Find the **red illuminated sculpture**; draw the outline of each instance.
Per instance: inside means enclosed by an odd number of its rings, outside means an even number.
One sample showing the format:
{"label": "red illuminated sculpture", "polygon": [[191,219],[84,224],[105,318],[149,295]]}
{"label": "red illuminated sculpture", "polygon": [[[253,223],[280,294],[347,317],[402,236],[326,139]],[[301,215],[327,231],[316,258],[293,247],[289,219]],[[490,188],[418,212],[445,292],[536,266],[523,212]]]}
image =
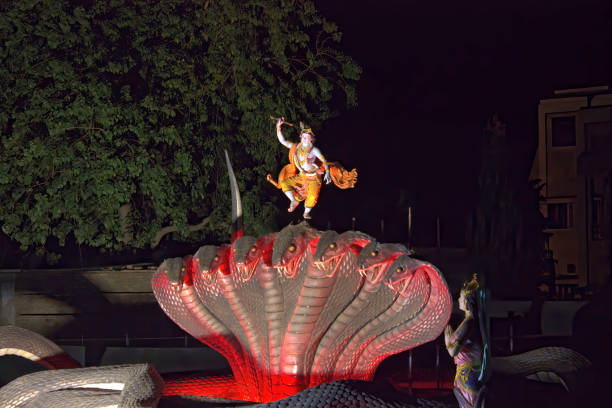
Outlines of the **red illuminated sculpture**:
{"label": "red illuminated sculpture", "polygon": [[153,277],[152,284],[157,301],[169,317],[188,333],[223,354],[231,366],[233,377],[203,379],[165,390],[165,394],[192,394],[261,402],[281,399],[322,383],[345,379],[371,380],[379,364],[384,358],[432,340],[441,334],[450,317],[452,302],[445,279],[433,265],[410,257],[411,252],[402,245],[378,243],[366,234],[351,231],[340,234],[333,231],[319,232],[305,223],[287,226],[279,232],[258,238],[241,236],[238,192],[234,190],[234,240],[228,245],[201,247],[194,256],[165,260]]}

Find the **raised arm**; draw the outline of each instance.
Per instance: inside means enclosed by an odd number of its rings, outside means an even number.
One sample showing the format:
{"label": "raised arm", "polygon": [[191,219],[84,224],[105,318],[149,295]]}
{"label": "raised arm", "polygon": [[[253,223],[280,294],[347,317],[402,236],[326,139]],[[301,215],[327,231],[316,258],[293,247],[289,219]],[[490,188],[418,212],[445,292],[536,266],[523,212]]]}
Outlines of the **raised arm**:
{"label": "raised arm", "polygon": [[279,118],[276,125],[277,136],[280,143],[284,145],[285,147],[290,148],[292,147],[294,143],[292,142],[287,141],[284,137],[282,133],[281,127],[284,122],[284,118]]}

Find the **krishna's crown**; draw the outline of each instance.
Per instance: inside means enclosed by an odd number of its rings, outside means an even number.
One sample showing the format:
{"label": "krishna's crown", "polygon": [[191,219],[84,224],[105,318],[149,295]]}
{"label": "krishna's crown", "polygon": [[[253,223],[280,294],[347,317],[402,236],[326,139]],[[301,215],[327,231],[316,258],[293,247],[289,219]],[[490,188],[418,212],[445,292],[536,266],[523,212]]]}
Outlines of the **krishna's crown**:
{"label": "krishna's crown", "polygon": [[300,121],[299,126],[300,124],[300,130],[301,128],[300,134],[305,133],[307,133],[313,136],[315,136],[315,135],[311,128],[307,126],[307,125]]}

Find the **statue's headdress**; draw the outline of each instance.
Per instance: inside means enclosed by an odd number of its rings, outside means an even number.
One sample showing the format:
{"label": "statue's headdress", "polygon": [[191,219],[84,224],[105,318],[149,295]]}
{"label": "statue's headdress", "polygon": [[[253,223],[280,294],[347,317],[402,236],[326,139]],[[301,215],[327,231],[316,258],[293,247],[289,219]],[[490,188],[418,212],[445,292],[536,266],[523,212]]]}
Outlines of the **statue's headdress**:
{"label": "statue's headdress", "polygon": [[475,273],[470,281],[465,282],[462,287],[461,292],[465,294],[474,292],[480,288],[480,283],[479,285],[477,274]]}
{"label": "statue's headdress", "polygon": [[300,128],[300,135],[304,133],[307,133],[310,134],[314,139],[315,135],[311,128],[302,122],[300,120],[299,124]]}

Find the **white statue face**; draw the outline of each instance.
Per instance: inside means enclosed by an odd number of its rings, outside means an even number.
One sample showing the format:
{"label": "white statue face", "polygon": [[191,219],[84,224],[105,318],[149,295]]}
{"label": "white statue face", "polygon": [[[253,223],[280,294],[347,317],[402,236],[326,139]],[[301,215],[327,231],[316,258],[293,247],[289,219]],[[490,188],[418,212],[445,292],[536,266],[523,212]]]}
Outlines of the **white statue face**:
{"label": "white statue face", "polygon": [[308,133],[302,133],[301,136],[301,143],[303,147],[308,148],[312,147],[312,135],[311,135]]}

